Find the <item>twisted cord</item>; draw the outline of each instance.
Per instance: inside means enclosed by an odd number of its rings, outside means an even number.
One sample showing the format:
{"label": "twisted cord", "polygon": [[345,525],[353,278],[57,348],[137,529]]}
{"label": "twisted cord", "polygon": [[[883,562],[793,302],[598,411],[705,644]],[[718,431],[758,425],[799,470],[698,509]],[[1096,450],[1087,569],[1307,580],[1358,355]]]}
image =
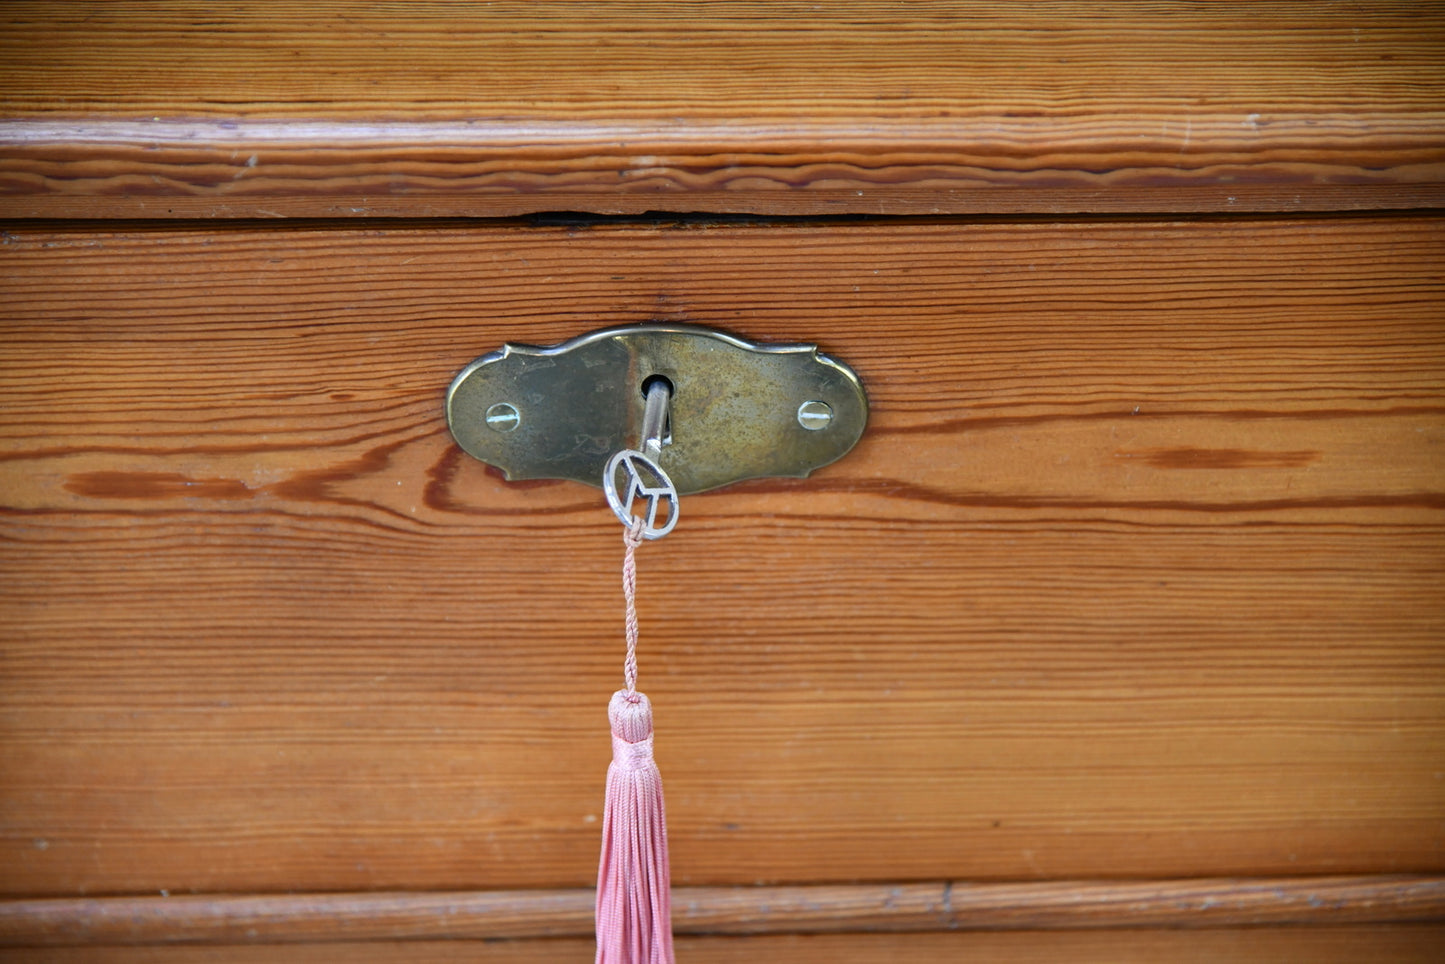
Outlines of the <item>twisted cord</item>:
{"label": "twisted cord", "polygon": [[626,611],[626,634],[627,650],[624,665],[624,678],[628,697],[636,696],[637,663],[636,654],[639,633],[636,606],[636,550],[643,540],[644,521],[638,517],[624,531],[623,537],[625,551],[622,574]]}

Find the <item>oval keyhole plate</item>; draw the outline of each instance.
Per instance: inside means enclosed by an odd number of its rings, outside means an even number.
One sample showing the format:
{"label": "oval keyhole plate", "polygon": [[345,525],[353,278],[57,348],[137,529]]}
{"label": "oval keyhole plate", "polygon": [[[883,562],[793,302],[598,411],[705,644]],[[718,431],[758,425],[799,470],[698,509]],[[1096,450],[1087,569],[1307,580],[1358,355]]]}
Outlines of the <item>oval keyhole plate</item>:
{"label": "oval keyhole plate", "polygon": [[470,363],[454,380],[447,394],[447,415],[452,434],[465,452],[504,471],[508,479],[568,479],[600,486],[607,460],[620,449],[638,447],[643,426],[644,384],[660,376],[672,384],[667,441],[656,458],[683,495],[760,477],[802,477],[848,453],[866,426],[868,403],[860,380],[849,367],[808,345],[757,344],[717,331],[696,326],[649,324],[598,330],[550,347],[509,344]]}

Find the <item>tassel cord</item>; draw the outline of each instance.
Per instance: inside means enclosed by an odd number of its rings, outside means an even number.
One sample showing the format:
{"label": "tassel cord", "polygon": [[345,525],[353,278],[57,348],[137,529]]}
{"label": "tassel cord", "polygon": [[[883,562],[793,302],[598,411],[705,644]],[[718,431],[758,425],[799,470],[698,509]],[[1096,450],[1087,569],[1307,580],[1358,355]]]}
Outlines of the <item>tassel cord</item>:
{"label": "tassel cord", "polygon": [[622,577],[625,602],[626,656],[624,663],[624,680],[628,695],[636,695],[637,665],[636,653],[639,635],[638,619],[636,605],[636,551],[643,540],[644,520],[637,518],[624,530],[623,537],[625,548]]}

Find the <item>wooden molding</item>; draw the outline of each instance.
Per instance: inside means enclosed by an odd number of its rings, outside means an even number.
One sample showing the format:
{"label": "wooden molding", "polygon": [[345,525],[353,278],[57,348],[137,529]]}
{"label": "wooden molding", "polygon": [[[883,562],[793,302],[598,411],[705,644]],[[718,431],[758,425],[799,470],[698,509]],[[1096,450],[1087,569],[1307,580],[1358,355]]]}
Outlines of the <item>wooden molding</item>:
{"label": "wooden molding", "polygon": [[808,215],[1349,210],[1445,206],[1445,14],[1436,6],[1375,1],[1336,9],[1318,5],[1154,3],[1145,8],[1060,0],[1035,4],[928,2],[907,7],[859,0],[816,7],[723,2],[679,13],[673,4],[632,1],[606,4],[407,4],[404,11],[322,1],[294,13],[266,4],[124,4],[101,11],[70,3],[8,3],[0,16],[0,55],[11,67],[0,80],[0,217],[314,217],[515,215],[552,209],[627,214],[656,210]]}
{"label": "wooden molding", "polygon": [[[922,883],[754,887],[688,887],[674,890],[674,930],[683,935],[743,935],[869,931],[1032,930],[1095,928],[1207,928],[1272,925],[1423,922],[1445,919],[1445,877],[1399,876],[1351,876],[1314,878],[1224,878],[1166,881],[1057,881],[1034,883]],[[281,943],[375,940],[467,940],[586,936],[593,930],[591,889],[540,891],[77,898],[0,902],[0,946]]]}
{"label": "wooden molding", "polygon": [[800,120],[735,124],[694,121],[682,132],[647,123],[555,122],[529,123],[289,121],[0,120],[0,216],[171,218],[512,216],[559,209],[624,215],[655,211],[704,211],[778,215],[1240,212],[1445,207],[1445,116],[1431,117],[1276,121],[1291,130],[1265,136],[1241,134],[1239,117],[1216,115],[1193,121],[1187,149],[1161,117],[1109,121],[1109,135],[1099,140],[1095,122],[981,116],[927,123],[881,118],[822,124]]}

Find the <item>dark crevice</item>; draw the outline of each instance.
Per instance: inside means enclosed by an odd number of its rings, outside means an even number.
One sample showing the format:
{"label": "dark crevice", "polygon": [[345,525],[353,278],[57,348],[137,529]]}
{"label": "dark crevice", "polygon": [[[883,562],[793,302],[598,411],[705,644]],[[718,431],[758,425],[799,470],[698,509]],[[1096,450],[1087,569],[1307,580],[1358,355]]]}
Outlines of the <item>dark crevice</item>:
{"label": "dark crevice", "polygon": [[488,229],[501,228],[581,231],[616,227],[640,227],[667,230],[696,230],[712,228],[914,225],[1097,224],[1249,223],[1434,218],[1445,217],[1445,209],[1410,208],[1343,211],[1284,212],[1188,212],[1043,214],[1039,213],[959,215],[876,215],[872,214],[788,215],[734,214],[707,212],[648,212],[640,214],[607,215],[568,211],[545,212],[505,217],[203,218],[49,218],[0,220],[1,232],[129,233],[192,230],[208,233],[266,230],[375,232],[432,229]]}

